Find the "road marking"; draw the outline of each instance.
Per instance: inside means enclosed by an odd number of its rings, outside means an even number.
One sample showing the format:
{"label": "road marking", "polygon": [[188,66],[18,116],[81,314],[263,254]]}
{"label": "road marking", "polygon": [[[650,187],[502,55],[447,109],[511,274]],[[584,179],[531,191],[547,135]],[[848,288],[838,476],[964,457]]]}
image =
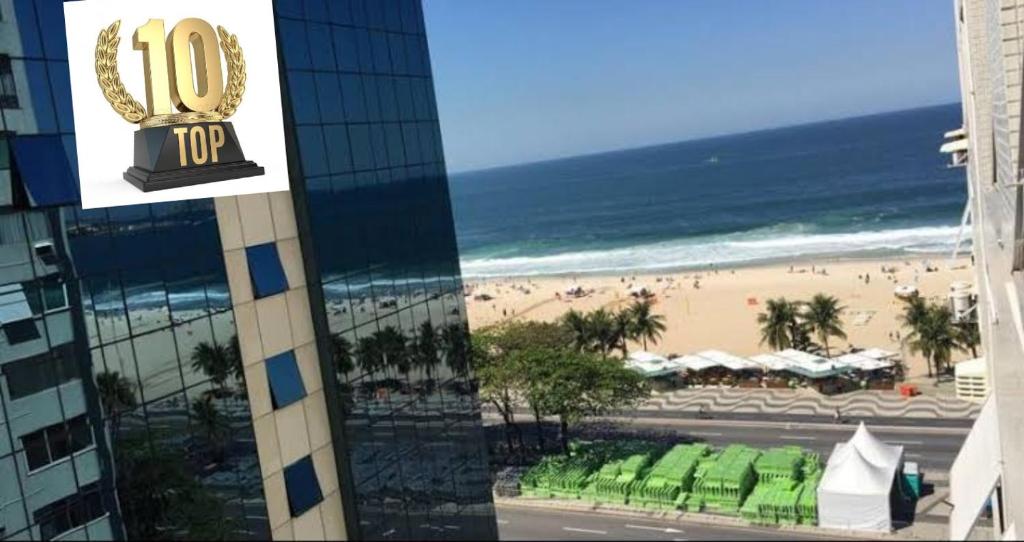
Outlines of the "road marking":
{"label": "road marking", "polygon": [[799,440],[810,441],[817,440],[817,438],[813,436],[789,436],[783,435],[778,438],[788,440]]}
{"label": "road marking", "polygon": [[498,518],[497,523],[500,525],[504,525],[509,523],[507,520],[499,519]]}
{"label": "road marking", "polygon": [[593,530],[585,529],[569,527],[563,527],[564,531],[585,533],[588,534],[594,534],[607,535],[607,531]]}
{"label": "road marking", "polygon": [[703,436],[720,437],[724,435],[722,433],[710,432],[708,432],[690,431],[689,434],[699,436]]}
{"label": "road marking", "polygon": [[919,441],[908,441],[894,440],[885,441],[890,444],[915,445],[923,445],[923,442]]}
{"label": "road marking", "polygon": [[683,533],[684,531],[668,527],[660,527],[652,526],[638,525],[626,524],[625,527],[628,528],[637,529],[652,530],[665,533],[667,534],[672,533]]}

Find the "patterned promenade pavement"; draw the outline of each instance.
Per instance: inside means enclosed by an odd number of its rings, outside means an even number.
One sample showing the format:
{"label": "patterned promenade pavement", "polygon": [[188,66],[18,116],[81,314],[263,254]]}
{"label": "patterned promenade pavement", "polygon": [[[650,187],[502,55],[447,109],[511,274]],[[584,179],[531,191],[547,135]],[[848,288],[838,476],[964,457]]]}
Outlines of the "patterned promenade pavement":
{"label": "patterned promenade pavement", "polygon": [[809,415],[832,416],[837,407],[843,416],[935,418],[964,419],[975,418],[980,411],[981,405],[946,396],[921,395],[911,398],[902,397],[896,391],[856,391],[833,396],[826,396],[809,389],[694,388],[654,393],[649,401],[640,407],[639,411],[696,412],[701,405],[710,413]]}

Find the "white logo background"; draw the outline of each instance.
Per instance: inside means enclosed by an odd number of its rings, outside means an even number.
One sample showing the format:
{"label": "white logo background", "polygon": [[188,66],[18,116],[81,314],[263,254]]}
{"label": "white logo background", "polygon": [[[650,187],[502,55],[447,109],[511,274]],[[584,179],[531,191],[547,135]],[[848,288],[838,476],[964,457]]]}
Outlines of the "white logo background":
{"label": "white logo background", "polygon": [[[278,67],[276,39],[271,0],[88,0],[64,3],[82,204],[85,209],[93,208],[289,190]],[[227,120],[233,125],[245,157],[265,169],[266,175],[144,193],[123,179],[123,172],[134,163],[134,133],[140,127],[124,120],[109,105],[101,92],[94,69],[96,40],[101,30],[120,18],[118,65],[122,80],[133,97],[145,106],[146,93],[141,52],[132,48],[132,33],[150,19],[163,19],[168,33],[180,20],[191,17],[203,18],[215,28],[219,25],[237,36],[246,61],[247,73],[246,91],[238,111]],[[221,53],[225,82],[227,77],[227,66]]]}

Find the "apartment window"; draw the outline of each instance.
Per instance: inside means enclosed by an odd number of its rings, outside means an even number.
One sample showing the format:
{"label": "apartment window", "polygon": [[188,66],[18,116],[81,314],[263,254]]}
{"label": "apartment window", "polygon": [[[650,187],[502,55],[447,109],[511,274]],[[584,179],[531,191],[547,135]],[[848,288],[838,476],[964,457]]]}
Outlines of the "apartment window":
{"label": "apartment window", "polygon": [[50,426],[21,437],[29,470],[33,471],[69,456],[88,447],[93,444],[92,433],[85,415],[81,415],[65,422]]}
{"label": "apartment window", "polygon": [[0,55],[0,107],[11,109],[20,107],[18,100],[17,93],[10,56],[6,55]]}
{"label": "apartment window", "polygon": [[302,399],[306,394],[294,354],[290,351],[269,358],[266,362],[267,375],[271,391],[272,404],[275,409],[283,408]]}
{"label": "apartment window", "polygon": [[83,487],[78,493],[64,498],[42,507],[34,512],[33,517],[40,529],[40,536],[43,541],[50,540],[65,533],[101,517],[105,514],[100,497],[100,490],[97,482]]}
{"label": "apartment window", "polygon": [[266,297],[283,292],[288,288],[287,282],[275,243],[268,243],[245,248],[246,252],[254,295],[257,299]]}
{"label": "apartment window", "polygon": [[284,468],[284,474],[286,489],[291,515],[296,518],[301,515],[322,501],[322,495],[315,471],[311,456],[307,456]]}
{"label": "apartment window", "polygon": [[27,282],[22,284],[30,309],[34,315],[41,315],[49,312],[66,308],[68,304],[65,282],[57,276],[45,278],[36,282]]}
{"label": "apartment window", "polygon": [[6,379],[9,396],[11,400],[16,400],[63,384],[79,377],[78,363],[74,356],[73,345],[69,343],[56,348],[43,354],[4,364],[1,370]]}

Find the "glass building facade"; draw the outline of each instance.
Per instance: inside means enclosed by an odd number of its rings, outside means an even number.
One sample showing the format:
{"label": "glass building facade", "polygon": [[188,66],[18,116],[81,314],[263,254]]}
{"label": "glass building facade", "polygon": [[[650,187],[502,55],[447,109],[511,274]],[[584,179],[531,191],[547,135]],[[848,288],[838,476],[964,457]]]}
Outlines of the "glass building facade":
{"label": "glass building facade", "polygon": [[[60,0],[0,0],[0,540],[267,539],[272,533],[253,424],[214,201],[203,200],[92,210],[79,208],[63,11]],[[352,539],[493,539],[497,536],[479,408],[466,357],[467,335],[457,253],[422,11],[418,0],[276,0],[275,7],[293,199],[347,534]],[[320,499],[311,462],[288,466],[288,506],[296,517]],[[275,408],[289,404],[303,392],[292,358],[267,365]],[[254,289],[273,296],[281,286],[280,271],[256,275],[278,256],[263,247],[248,247]]]}

